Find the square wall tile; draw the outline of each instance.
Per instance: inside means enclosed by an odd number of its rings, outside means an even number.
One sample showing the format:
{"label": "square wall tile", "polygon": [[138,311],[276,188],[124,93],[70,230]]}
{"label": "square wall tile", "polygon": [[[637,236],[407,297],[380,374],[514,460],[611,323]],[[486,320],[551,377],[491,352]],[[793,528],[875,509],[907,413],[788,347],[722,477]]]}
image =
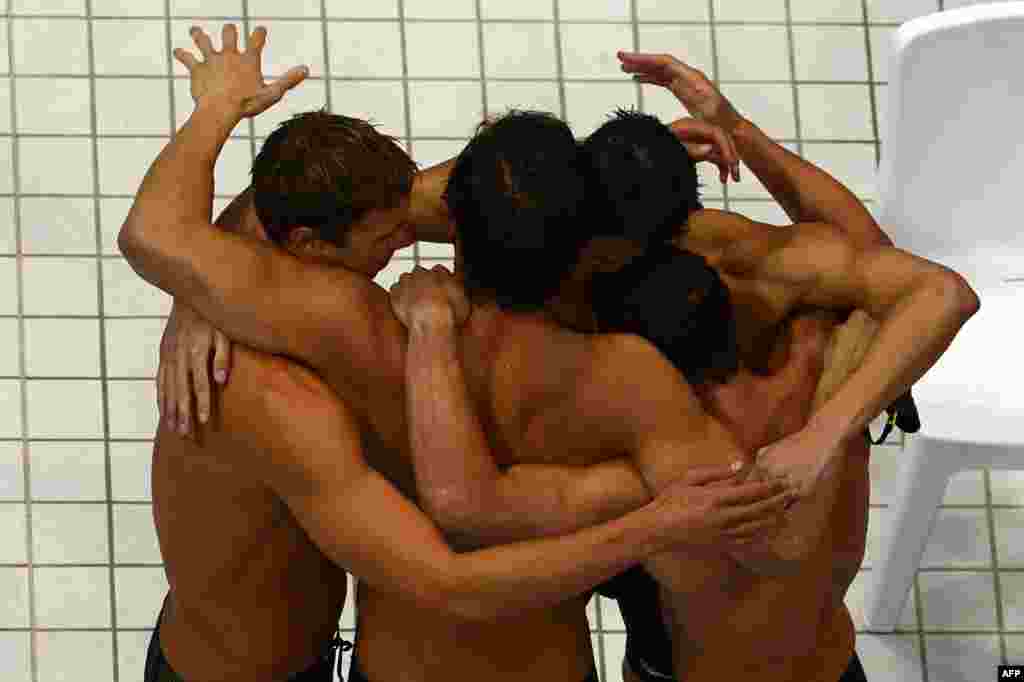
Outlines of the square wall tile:
{"label": "square wall tile", "polygon": [[954,573],[926,572],[918,575],[922,604],[923,629],[932,630],[956,630],[995,631],[997,627],[993,574],[989,573],[974,573],[960,572]]}
{"label": "square wall tile", "polygon": [[968,470],[959,472],[951,477],[942,503],[946,505],[986,505],[983,470]]}
{"label": "square wall tile", "polygon": [[868,679],[885,681],[890,679],[902,682],[922,682],[923,678],[919,638],[915,635],[886,635],[858,634],[856,641],[856,650]]}
{"label": "square wall tile", "polygon": [[601,619],[601,631],[624,632],[626,628],[617,600],[599,596],[595,601],[599,604]]}
{"label": "square wall tile", "polygon": [[131,207],[134,202],[134,198],[111,198],[99,200],[100,210],[100,230],[103,255],[120,255],[120,250],[117,244],[119,232],[130,211]]}
{"label": "square wall tile", "polygon": [[148,563],[158,565],[162,564],[162,559],[151,505],[138,505],[116,504],[113,507],[114,535],[114,562],[119,563],[144,564]]}
{"label": "square wall tile", "polygon": [[21,372],[20,365],[21,346],[18,319],[0,319],[0,376],[20,376]]}
{"label": "square wall tile", "polygon": [[30,315],[97,315],[98,290],[96,278],[96,262],[90,259],[78,258],[38,258],[26,257],[23,261],[23,299],[24,313]]}
{"label": "square wall tile", "polygon": [[253,17],[266,17],[270,16],[279,17],[290,17],[313,18],[319,19],[321,15],[321,3],[317,0],[293,0],[285,5],[275,0],[248,0],[248,16]]}
{"label": "square wall tile", "polygon": [[450,244],[421,242],[419,246],[419,254],[421,259],[446,260],[454,260],[454,245]]}
{"label": "square wall tile", "polygon": [[481,83],[447,82],[410,82],[411,133],[412,137],[429,137],[434,136],[469,137],[483,120]]}
{"label": "square wall tile", "polygon": [[10,0],[10,12],[18,14],[59,15],[75,15],[80,16],[85,14],[85,0]]}
{"label": "square wall tile", "polygon": [[18,138],[21,192],[25,194],[92,194],[94,181],[92,141],[88,139],[47,138]]}
{"label": "square wall tile", "polygon": [[971,682],[978,680],[994,679],[1000,656],[998,635],[926,635],[925,643],[929,682]]}
{"label": "square wall tile", "polygon": [[14,73],[21,75],[28,74],[87,74],[89,66],[89,52],[87,42],[87,26],[83,19],[11,19]]}
{"label": "square wall tile", "polygon": [[243,0],[170,0],[170,9],[172,16],[196,17],[213,16],[241,17],[243,13]]}
{"label": "square wall tile", "polygon": [[97,75],[167,75],[170,56],[166,41],[166,23],[162,20],[112,19],[110,20],[93,20],[93,44],[95,56],[95,71]]}
{"label": "square wall tile", "polygon": [[413,261],[393,261],[380,271],[374,278],[374,282],[383,288],[388,289],[397,282],[399,277],[403,274],[412,270],[415,265]]}
{"label": "square wall tile", "polygon": [[630,4],[629,0],[604,0],[600,1],[588,0],[559,0],[560,21],[615,20],[629,20],[631,16]]}
{"label": "square wall tile", "polygon": [[986,511],[982,509],[940,509],[920,566],[931,568],[976,568],[991,567],[992,563],[990,542]]}
{"label": "square wall tile", "polygon": [[103,438],[102,399],[99,380],[28,380],[27,385],[28,421],[29,436],[33,438]]}
{"label": "square wall tile", "polygon": [[789,80],[791,76],[788,48],[788,39],[785,27],[769,26],[722,26],[716,28],[716,39],[719,62],[718,78],[723,81],[746,80]]}
{"label": "square wall tile", "polygon": [[1009,505],[1024,506],[1024,471],[1014,471],[992,470],[989,474],[992,499],[992,503],[998,505]]}
{"label": "square wall tile", "polygon": [[790,0],[791,16],[794,22],[861,22],[864,17],[861,0]]}
{"label": "square wall tile", "polygon": [[109,562],[109,550],[106,506],[99,504],[58,504],[36,503],[32,508],[34,562],[54,564],[96,564]]}
{"label": "square wall tile", "polygon": [[86,198],[26,197],[21,201],[21,226],[22,248],[24,254],[96,255],[96,235],[94,201]]}
{"label": "square wall tile", "polygon": [[[796,135],[796,127],[794,93],[793,87],[787,84],[759,84],[733,83],[723,88],[724,94],[739,112],[773,139],[794,139]],[[801,104],[801,117],[803,118],[803,105]]]}
{"label": "square wall tile", "polygon": [[874,145],[849,143],[843,144],[815,143],[805,143],[803,148],[807,159],[826,170],[862,200],[877,200],[878,195],[877,184],[877,167]]}
{"label": "square wall tile", "polygon": [[28,536],[27,531],[26,504],[11,503],[0,505],[0,563],[26,563],[28,554],[27,549]]}
{"label": "square wall tile", "polygon": [[91,132],[91,100],[88,80],[64,78],[25,78],[17,78],[16,85],[17,93],[16,104],[17,128],[20,133],[40,134],[69,133],[87,134]]}
{"label": "square wall tile", "polygon": [[23,436],[21,385],[20,381],[14,380],[0,380],[0,438],[19,438]]}
{"label": "square wall tile", "polygon": [[24,500],[25,496],[22,444],[18,442],[0,442],[0,501]]}
{"label": "square wall tile", "polygon": [[0,74],[9,74],[10,52],[8,44],[8,26],[10,20],[5,17],[0,20]]}
{"label": "square wall tile", "polygon": [[561,29],[563,68],[565,78],[600,78],[617,80],[624,78],[616,52],[620,50],[632,51],[634,47],[632,26],[624,24],[562,24]]}
{"label": "square wall tile", "polygon": [[793,26],[793,32],[796,80],[832,81],[836,80],[867,81],[868,77],[864,30],[858,27],[814,26]]}
{"label": "square wall tile", "polygon": [[43,628],[109,628],[111,624],[111,603],[109,569],[105,567],[35,567],[34,572],[34,584],[37,626]]}
{"label": "square wall tile", "polygon": [[1003,637],[1005,643],[1008,662],[1016,664],[1024,661],[1024,635],[1014,634],[1004,634]]}
{"label": "square wall tile", "polygon": [[[9,107],[0,107],[0,133],[10,133],[12,129],[12,124],[10,111]],[[9,77],[5,76],[0,79],[0,101],[11,102],[11,81]],[[0,22],[0,30],[6,29],[6,23]],[[6,71],[6,69],[0,69],[0,73]]]}
{"label": "square wall tile", "polygon": [[[0,192],[5,193],[9,193],[13,192],[14,185],[13,166],[13,153],[11,138],[0,138]],[[23,181],[21,191],[28,193]],[[25,166],[21,165],[23,173]],[[19,162],[24,164],[24,159]]]}
{"label": "square wall tile", "polygon": [[102,501],[107,500],[105,472],[105,456],[103,443],[93,442],[55,442],[31,441],[28,446],[30,466],[32,499],[39,501]]}
{"label": "square wall tile", "polygon": [[589,630],[594,632],[599,630],[598,615],[598,600],[594,594],[588,601],[585,609],[588,622]]}
{"label": "square wall tile", "polygon": [[1004,618],[1004,625],[1007,630],[1020,631],[1024,630],[1024,574],[1016,573],[1000,572],[999,576],[1002,599],[1002,603]]}
{"label": "square wall tile", "polygon": [[993,509],[993,513],[997,548],[997,560],[1000,568],[1024,568],[1024,509]]}
{"label": "square wall tile", "polygon": [[548,23],[515,24],[501,23],[486,23],[482,26],[486,77],[491,78],[556,78],[555,25]]}
{"label": "square wall tile", "polygon": [[155,383],[151,380],[143,381],[108,381],[108,393],[110,404],[110,434],[112,438],[152,438],[156,432],[159,417],[157,404]]}
{"label": "square wall tile", "polygon": [[[405,32],[407,56],[408,74],[410,78],[436,77],[441,78],[480,78],[480,59],[477,24],[473,23],[432,23],[407,23]],[[438,49],[439,45],[444,45],[446,49]]]}
{"label": "square wall tile", "polygon": [[0,603],[4,608],[0,609],[0,628],[30,628],[29,607],[28,568],[0,567]]}
{"label": "square wall tile", "polygon": [[[318,21],[268,21],[260,23],[266,27],[272,39],[268,40],[263,59],[263,74],[276,78],[295,66],[308,65],[311,78],[323,78],[325,71],[325,65],[323,41],[323,25]],[[332,40],[330,49],[335,49],[336,45]],[[382,54],[382,48],[377,48],[376,54]],[[343,75],[340,71],[334,75]],[[221,27],[217,27],[218,35]]]}
{"label": "square wall tile", "polygon": [[562,117],[559,89],[557,82],[502,82],[488,81],[486,85],[487,91],[488,116],[498,116],[513,108],[552,112],[557,116]]}
{"label": "square wall tile", "polygon": [[95,16],[151,16],[165,16],[165,5],[163,0],[92,0],[91,14]]}
{"label": "square wall tile", "polygon": [[397,78],[403,75],[400,29],[398,22],[333,22],[328,24],[329,54],[332,76],[350,78],[373,77],[388,77]]}
{"label": "square wall tile", "polygon": [[99,190],[101,194],[119,194],[136,195],[147,172],[157,157],[169,142],[170,138],[143,139],[117,138],[99,138],[98,146]]}
{"label": "square wall tile", "polygon": [[112,497],[113,501],[152,501],[151,483],[152,443],[126,443],[114,442],[109,445],[110,450]]}
{"label": "square wall tile", "polygon": [[345,111],[347,115],[368,120],[376,125],[378,130],[385,134],[397,137],[406,137],[408,133],[406,126],[405,98],[401,82],[351,81],[332,81],[331,85],[334,102],[345,102]]}
{"label": "square wall tile", "polygon": [[163,319],[147,319],[143,320],[127,319],[109,319],[106,323],[107,376],[112,378],[131,377],[156,377],[159,360],[159,346],[166,324]]}
{"label": "square wall tile", "polygon": [[[171,124],[170,115],[170,92],[166,80],[128,78],[126,79],[96,79],[97,131],[99,135],[124,134],[154,134],[167,135]],[[126,101],[133,104],[129,107],[125,106]]]}
{"label": "square wall tile", "polygon": [[[24,321],[26,346],[26,371],[28,376],[39,377],[82,377],[99,378],[100,371],[99,321],[94,319],[29,319]],[[74,343],[68,344],[69,339],[74,339]]]}
{"label": "square wall tile", "polygon": [[30,665],[31,651],[30,632],[0,632],[0,677],[7,682],[32,682],[31,669]]}
{"label": "square wall tile", "polygon": [[716,22],[758,22],[762,21],[781,22],[786,20],[786,9],[785,0],[760,0],[760,2],[751,2],[747,0],[713,0]]}
{"label": "square wall tile", "polygon": [[882,551],[884,535],[891,526],[894,511],[890,509],[870,508],[865,553],[862,565],[863,568],[872,568],[874,563],[879,557]]}
{"label": "square wall tile", "polygon": [[86,679],[92,682],[113,682],[113,632],[39,632],[36,637],[38,676],[39,682],[64,682],[65,680]]}
{"label": "square wall tile", "polygon": [[476,5],[475,0],[405,0],[404,11],[406,19],[477,19]]}
{"label": "square wall tile", "polygon": [[0,254],[7,255],[13,255],[16,251],[16,233],[14,215],[14,204],[13,199],[4,199],[0,198]]}
{"label": "square wall tile", "polygon": [[901,0],[897,2],[890,0],[867,0],[868,20],[874,23],[901,23],[913,18],[938,11],[939,7],[938,0]]}
{"label": "square wall tile", "polygon": [[[421,169],[427,168],[452,159],[465,147],[467,140],[415,140],[413,144],[414,156]],[[396,253],[392,263],[404,258],[411,259],[414,253],[413,248],[409,247]],[[421,254],[426,243],[419,243]]]}
{"label": "square wall tile", "polygon": [[604,651],[604,673],[602,678],[603,682],[622,682],[623,678],[622,673],[622,663],[625,654],[626,634],[601,634]]}
{"label": "square wall tile", "polygon": [[569,124],[577,138],[586,137],[608,120],[610,114],[619,107],[632,108],[637,107],[636,90],[632,82],[591,83],[565,83],[566,106],[565,119]]}
{"label": "square wall tile", "polygon": [[521,0],[511,3],[506,0],[480,0],[480,17],[485,20],[504,19],[508,20],[523,19],[553,19],[553,2],[549,0]]}
{"label": "square wall tile", "polygon": [[168,586],[163,568],[159,567],[120,567],[115,569],[115,581],[117,593],[117,619],[120,628],[153,628],[164,599],[168,591]]}
{"label": "square wall tile", "polygon": [[[266,137],[283,122],[292,118],[296,115],[327,108],[327,82],[322,80],[307,80],[298,87],[287,93],[282,101],[259,116],[253,119],[255,136]],[[234,132],[240,135],[248,133],[247,127],[243,124],[236,127]],[[238,140],[233,139],[231,143],[243,147],[249,147],[249,140]],[[218,187],[216,193],[222,193],[222,189]],[[251,148],[248,161],[251,165]],[[346,108],[344,111],[347,116],[350,110]]]}
{"label": "square wall tile", "polygon": [[116,259],[108,259],[103,262],[104,296],[104,313],[109,316],[126,315],[169,315],[172,302],[172,298],[163,291],[151,285],[136,274],[126,262]]}
{"label": "square wall tile", "polygon": [[693,2],[681,3],[676,0],[635,0],[638,19],[642,21],[675,21],[706,22],[710,20],[707,2]]}
{"label": "square wall tile", "polygon": [[892,40],[896,31],[896,27],[870,27],[869,31],[871,46],[872,75],[874,81],[888,81],[893,49]]}
{"label": "square wall tile", "polygon": [[152,637],[152,631],[120,631],[116,633],[118,647],[117,662],[119,680],[143,680],[147,653],[149,644]]}
{"label": "square wall tile", "polygon": [[[638,41],[637,50],[641,52],[672,54],[691,67],[701,70],[712,79],[714,74],[710,26],[687,26],[641,25],[638,28]],[[621,72],[621,63],[613,53],[617,70],[624,79],[630,75]],[[647,90],[662,90],[669,92],[665,89],[651,86]]]}
{"label": "square wall tile", "polygon": [[836,140],[870,140],[874,138],[868,86],[843,84],[811,85],[804,84],[797,87],[800,108],[802,135],[805,140],[821,139]]}

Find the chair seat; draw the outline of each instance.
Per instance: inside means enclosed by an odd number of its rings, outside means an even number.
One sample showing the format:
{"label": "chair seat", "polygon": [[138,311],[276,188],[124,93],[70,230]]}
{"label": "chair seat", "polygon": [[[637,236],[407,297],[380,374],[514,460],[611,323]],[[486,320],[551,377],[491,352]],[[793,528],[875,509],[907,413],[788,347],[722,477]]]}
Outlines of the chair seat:
{"label": "chair seat", "polygon": [[977,292],[982,302],[979,312],[966,323],[947,351],[913,388],[922,423],[921,436],[935,440],[998,445],[1024,445],[1024,283],[1011,283]]}

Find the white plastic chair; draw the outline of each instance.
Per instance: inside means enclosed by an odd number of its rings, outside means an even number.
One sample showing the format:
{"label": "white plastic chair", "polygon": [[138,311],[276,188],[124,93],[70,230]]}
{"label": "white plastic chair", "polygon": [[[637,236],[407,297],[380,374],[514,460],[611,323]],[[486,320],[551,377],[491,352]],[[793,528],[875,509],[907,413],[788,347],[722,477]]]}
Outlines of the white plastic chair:
{"label": "white plastic chair", "polygon": [[1024,1],[972,6],[930,15],[903,24],[895,34],[880,180],[882,201],[881,222],[898,247],[943,264],[964,275],[981,298],[981,310],[966,324],[942,358],[913,388],[922,423],[920,433],[908,437],[900,461],[892,524],[883,534],[881,555],[869,574],[866,589],[866,621],[872,630],[891,631],[901,612],[930,535],[951,474],[970,468],[1024,469],[1024,229],[1020,226],[1024,199]]}

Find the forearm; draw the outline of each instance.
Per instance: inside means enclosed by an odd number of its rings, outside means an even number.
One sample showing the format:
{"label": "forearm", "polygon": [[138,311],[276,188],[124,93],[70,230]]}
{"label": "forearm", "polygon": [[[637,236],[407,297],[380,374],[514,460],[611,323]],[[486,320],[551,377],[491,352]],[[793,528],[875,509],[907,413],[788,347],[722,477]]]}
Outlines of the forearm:
{"label": "forearm", "polygon": [[495,494],[499,473],[468,392],[459,355],[457,334],[453,324],[415,323],[410,326],[406,365],[406,390],[412,459],[420,502],[432,518],[446,531],[461,534],[476,531],[473,522]]}
{"label": "forearm", "polygon": [[925,279],[901,301],[893,305],[889,313],[881,321],[860,365],[825,404],[813,413],[808,427],[826,433],[835,433],[838,438],[855,437],[887,406],[904,393],[933,365],[948,347],[959,330],[978,308],[978,299],[968,285],[955,275],[937,275]]}
{"label": "forearm", "polygon": [[211,223],[215,162],[230,133],[241,119],[234,111],[214,100],[207,100],[198,105],[189,119],[152,164],[141,185],[134,203],[122,228],[119,241],[127,259],[149,281],[149,268],[156,263],[173,261],[167,258],[159,259],[138,258],[136,254],[151,252],[165,253],[183,241],[179,233],[188,231],[192,225]]}
{"label": "forearm", "polygon": [[446,204],[442,197],[455,161],[452,159],[418,173],[414,181],[411,199],[409,220],[415,229],[417,241],[423,241],[441,243],[453,243],[454,234]]}
{"label": "forearm", "polygon": [[857,246],[862,248],[879,244],[892,245],[891,241],[882,231],[859,199],[828,173],[776,143],[750,121],[741,119],[732,129],[734,140],[741,158],[794,222],[827,222],[843,230]]}

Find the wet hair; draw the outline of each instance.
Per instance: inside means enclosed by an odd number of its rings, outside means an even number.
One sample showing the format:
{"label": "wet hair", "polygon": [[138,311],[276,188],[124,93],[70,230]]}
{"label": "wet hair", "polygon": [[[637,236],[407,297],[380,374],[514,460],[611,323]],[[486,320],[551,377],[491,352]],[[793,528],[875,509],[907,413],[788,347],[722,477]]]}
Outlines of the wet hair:
{"label": "wet hair", "polygon": [[648,340],[682,373],[691,385],[725,382],[738,371],[739,363],[735,323],[728,289],[716,271],[700,255],[666,244],[655,244],[620,270],[595,274],[591,284],[591,300],[601,331],[636,334]]}
{"label": "wet hair", "polygon": [[582,147],[594,189],[588,208],[589,218],[597,234],[626,237],[643,244],[669,241],[683,226],[691,213],[702,208],[699,199],[696,165],[684,146],[666,125],[653,116],[630,110],[618,109],[614,115],[583,142]]}
{"label": "wet hair", "polygon": [[455,225],[462,257],[464,286],[471,297],[493,300],[502,308],[521,311],[539,309],[558,289],[565,276],[569,273],[590,233],[586,225],[578,218],[584,202],[586,185],[580,167],[579,147],[569,127],[554,115],[544,112],[513,110],[497,120],[483,123],[456,160],[443,196]]}
{"label": "wet hair", "polygon": [[294,227],[303,226],[311,228],[319,239],[344,247],[351,227],[371,210],[397,207],[410,192],[417,167],[409,156],[392,137],[380,133],[368,121],[329,113],[322,109],[296,115],[280,124],[268,137],[254,160],[251,170],[254,206],[269,238],[276,244],[283,244]]}

